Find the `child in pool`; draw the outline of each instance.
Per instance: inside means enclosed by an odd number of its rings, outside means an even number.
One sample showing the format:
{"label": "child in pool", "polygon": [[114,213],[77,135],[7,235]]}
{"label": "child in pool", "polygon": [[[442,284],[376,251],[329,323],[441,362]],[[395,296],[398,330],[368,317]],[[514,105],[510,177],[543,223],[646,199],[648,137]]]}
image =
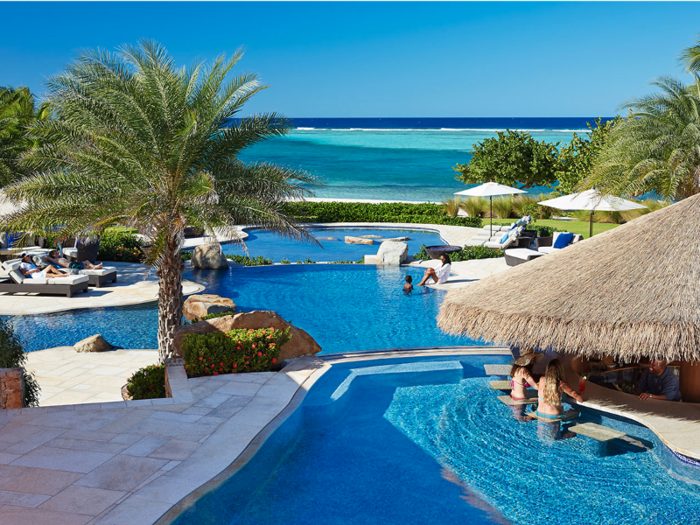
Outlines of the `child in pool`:
{"label": "child in pool", "polygon": [[405,283],[403,289],[405,294],[409,294],[413,291],[412,278],[409,274],[405,278]]}

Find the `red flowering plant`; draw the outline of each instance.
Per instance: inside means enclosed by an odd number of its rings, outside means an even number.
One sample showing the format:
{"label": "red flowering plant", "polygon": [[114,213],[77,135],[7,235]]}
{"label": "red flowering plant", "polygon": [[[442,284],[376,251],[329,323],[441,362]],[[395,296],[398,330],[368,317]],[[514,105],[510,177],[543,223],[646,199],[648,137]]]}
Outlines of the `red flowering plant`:
{"label": "red flowering plant", "polygon": [[162,398],[166,397],[165,386],[165,365],[151,365],[140,369],[127,379],[127,391],[133,400],[144,399]]}
{"label": "red flowering plant", "polygon": [[272,365],[277,363],[281,348],[285,344],[292,338],[288,327],[283,331],[272,328],[260,329],[238,329],[223,333],[191,334],[185,335],[182,347],[185,361],[185,368],[189,377],[237,373],[269,371]]}

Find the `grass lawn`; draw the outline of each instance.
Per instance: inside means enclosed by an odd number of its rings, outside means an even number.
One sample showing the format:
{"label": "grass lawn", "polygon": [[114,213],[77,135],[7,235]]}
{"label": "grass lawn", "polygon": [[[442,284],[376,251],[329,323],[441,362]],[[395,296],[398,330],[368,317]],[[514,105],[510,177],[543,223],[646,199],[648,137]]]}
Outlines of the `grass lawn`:
{"label": "grass lawn", "polygon": [[[534,225],[547,226],[552,227],[562,231],[567,231],[576,234],[580,234],[585,238],[589,238],[589,222],[577,221],[548,220],[542,219],[534,221]],[[606,223],[597,223],[593,222],[593,235],[597,234],[619,226],[618,224]],[[516,219],[494,219],[493,224],[511,224]],[[489,219],[483,219],[484,226],[489,224]]]}

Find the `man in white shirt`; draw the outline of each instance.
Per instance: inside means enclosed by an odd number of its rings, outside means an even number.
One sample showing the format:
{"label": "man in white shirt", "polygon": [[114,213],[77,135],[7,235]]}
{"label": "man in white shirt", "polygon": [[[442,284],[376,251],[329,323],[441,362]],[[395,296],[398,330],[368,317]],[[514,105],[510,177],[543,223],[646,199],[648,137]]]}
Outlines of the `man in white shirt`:
{"label": "man in white shirt", "polygon": [[440,284],[446,283],[450,274],[451,268],[451,261],[448,255],[444,254],[441,257],[442,265],[436,269],[429,268],[424,272],[424,276],[418,285],[423,287],[427,282],[431,277],[435,283]]}
{"label": "man in white shirt", "polygon": [[30,255],[26,253],[19,254],[21,259],[20,270],[23,276],[31,278],[64,277],[67,275],[50,265],[44,270],[39,270],[33,262]]}

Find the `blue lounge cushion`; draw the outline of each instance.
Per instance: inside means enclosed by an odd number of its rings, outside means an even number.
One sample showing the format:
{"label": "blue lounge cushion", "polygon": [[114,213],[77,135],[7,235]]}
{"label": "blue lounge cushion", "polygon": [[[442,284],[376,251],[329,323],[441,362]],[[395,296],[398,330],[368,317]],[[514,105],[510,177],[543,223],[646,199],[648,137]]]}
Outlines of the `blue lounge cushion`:
{"label": "blue lounge cushion", "polygon": [[502,244],[506,242],[509,236],[509,233],[507,233],[503,235],[499,242]]}
{"label": "blue lounge cushion", "polygon": [[566,232],[559,234],[554,242],[553,247],[559,249],[567,247],[573,239],[573,233]]}

